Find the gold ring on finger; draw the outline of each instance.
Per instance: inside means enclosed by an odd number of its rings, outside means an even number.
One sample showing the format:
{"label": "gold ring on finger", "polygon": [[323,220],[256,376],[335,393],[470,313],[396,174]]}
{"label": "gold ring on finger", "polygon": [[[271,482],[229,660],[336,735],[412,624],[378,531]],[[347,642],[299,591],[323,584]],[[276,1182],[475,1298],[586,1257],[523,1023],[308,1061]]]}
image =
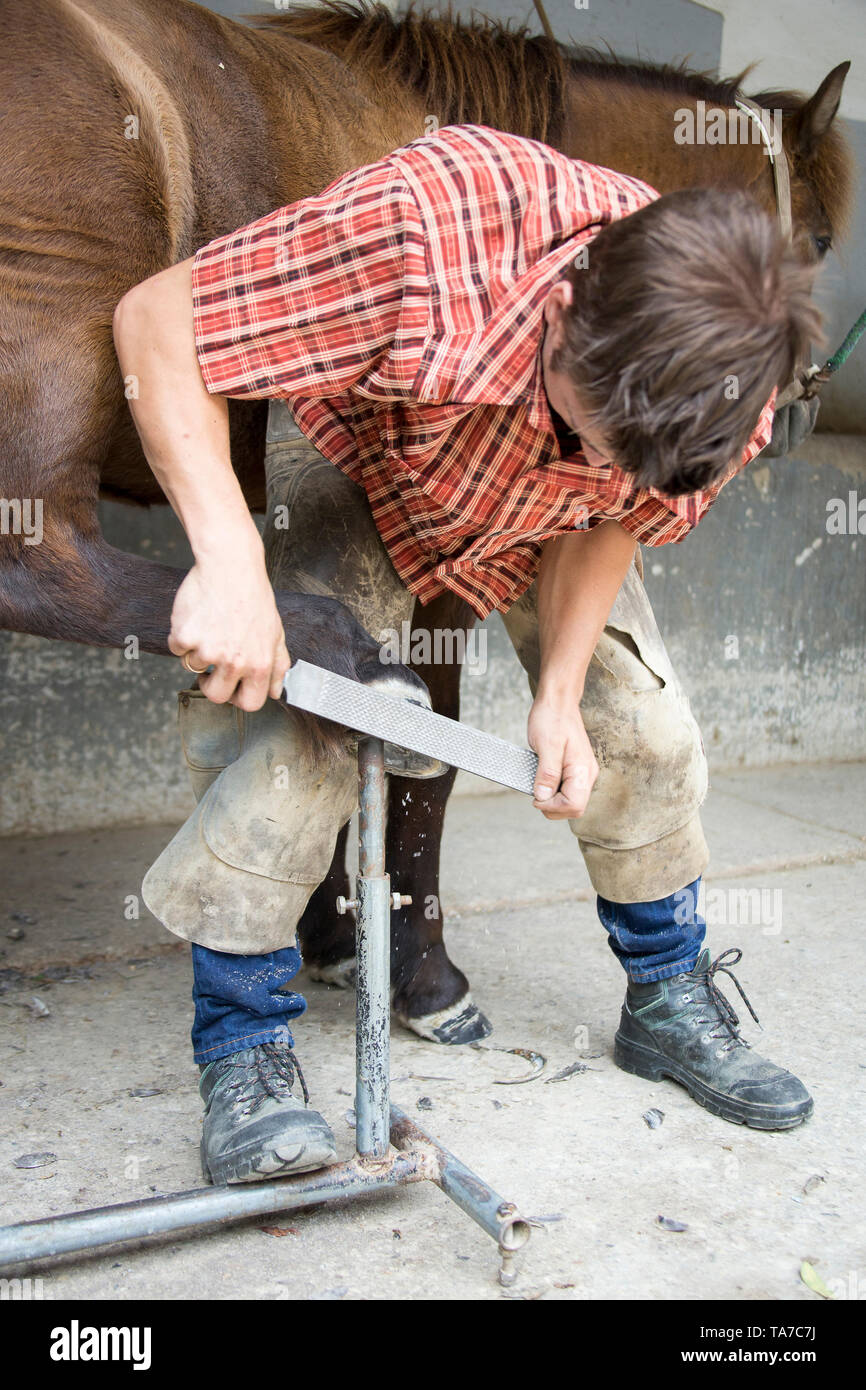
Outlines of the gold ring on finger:
{"label": "gold ring on finger", "polygon": [[188,660],[189,653],[186,653],[181,659],[183,667],[192,674],[200,675],[204,673],[208,670],[207,666],[201,669],[192,667]]}

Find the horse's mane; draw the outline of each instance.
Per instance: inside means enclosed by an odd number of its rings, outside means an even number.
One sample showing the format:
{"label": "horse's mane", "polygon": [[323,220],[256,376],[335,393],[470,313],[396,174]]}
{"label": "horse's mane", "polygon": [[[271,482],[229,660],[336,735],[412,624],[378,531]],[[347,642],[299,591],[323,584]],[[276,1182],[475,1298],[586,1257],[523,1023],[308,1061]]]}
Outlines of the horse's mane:
{"label": "horse's mane", "polygon": [[274,28],[332,52],[357,69],[414,92],[444,124],[476,123],[507,127],[512,133],[541,140],[554,141],[560,117],[567,59],[561,46],[546,37],[530,35],[528,29],[475,17],[468,22],[413,9],[396,16],[380,0],[321,0],[314,4],[297,4],[273,15],[249,17],[256,27]]}
{"label": "horse's mane", "polygon": [[[247,17],[254,27],[273,29],[332,52],[358,70],[412,91],[443,124],[479,123],[556,145],[562,133],[566,83],[584,77],[616,80],[639,92],[663,92],[730,108],[741,94],[741,84],[751,67],[732,78],[721,78],[677,64],[652,64],[585,47],[574,47],[474,12],[470,21],[415,8],[396,15],[380,0],[320,0],[313,4],[294,4],[272,15]],[[835,125],[827,133],[810,164],[809,177],[825,209],[834,209],[834,222],[844,225],[850,204],[851,158],[844,138]],[[793,115],[804,105],[804,95],[790,91],[768,91],[751,96],[763,108]]]}
{"label": "horse's mane", "polygon": [[555,140],[563,108],[563,90],[567,77],[613,76],[635,88],[679,93],[730,106],[743,76],[723,80],[673,64],[651,64],[588,48],[568,47],[544,36],[532,35],[528,28],[474,14],[470,21],[417,9],[413,6],[397,16],[380,0],[319,0],[314,5],[298,4],[272,15],[248,17],[255,27],[275,28],[338,55],[357,68],[401,84],[419,96],[444,123],[485,123],[540,140]]}

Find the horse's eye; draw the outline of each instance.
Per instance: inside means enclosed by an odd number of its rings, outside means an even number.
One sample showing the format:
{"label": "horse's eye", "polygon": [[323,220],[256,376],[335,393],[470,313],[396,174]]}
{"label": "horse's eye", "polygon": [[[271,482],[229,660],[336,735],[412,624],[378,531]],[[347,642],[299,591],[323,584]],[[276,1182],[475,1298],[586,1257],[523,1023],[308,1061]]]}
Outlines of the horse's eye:
{"label": "horse's eye", "polygon": [[829,234],[825,236],[818,236],[814,238],[814,242],[819,255],[821,257],[825,256],[832,246],[832,238]]}

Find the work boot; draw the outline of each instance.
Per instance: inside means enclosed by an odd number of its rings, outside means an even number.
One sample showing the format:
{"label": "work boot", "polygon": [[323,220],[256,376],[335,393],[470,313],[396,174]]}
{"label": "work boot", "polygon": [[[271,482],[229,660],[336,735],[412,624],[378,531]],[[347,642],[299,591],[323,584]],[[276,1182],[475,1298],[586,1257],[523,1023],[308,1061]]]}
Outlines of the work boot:
{"label": "work boot", "polygon": [[813,1111],[813,1100],[797,1077],[756,1054],[739,1033],[739,1018],[714,981],[718,971],[726,973],[736,986],[754,1020],[759,1022],[743,990],[730,968],[741,960],[742,951],[730,948],[710,963],[710,951],[703,950],[692,972],[653,983],[629,983],[615,1042],[614,1062],[622,1069],[656,1082],[666,1076],[683,1084],[693,1099],[713,1113],[729,1121],[767,1130],[786,1129],[802,1123]]}
{"label": "work boot", "polygon": [[[203,1068],[199,1088],[205,1107],[200,1157],[205,1180],[218,1184],[250,1182],[324,1167],[336,1160],[335,1141],[331,1129],[319,1113],[307,1108],[309,1097],[300,1067],[291,1049],[271,1042],[239,1051],[209,1063]],[[297,1078],[304,1100],[292,1093]]]}

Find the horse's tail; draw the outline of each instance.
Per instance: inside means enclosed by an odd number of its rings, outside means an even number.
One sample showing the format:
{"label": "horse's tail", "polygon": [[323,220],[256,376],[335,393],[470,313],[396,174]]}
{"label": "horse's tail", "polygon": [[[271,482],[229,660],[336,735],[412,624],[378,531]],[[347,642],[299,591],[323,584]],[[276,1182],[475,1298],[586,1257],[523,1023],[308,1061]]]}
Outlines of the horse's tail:
{"label": "horse's tail", "polygon": [[526,27],[512,27],[481,16],[467,22],[413,9],[397,17],[379,0],[321,0],[313,5],[292,5],[279,13],[252,21],[259,27],[277,28],[296,38],[332,52],[351,66],[413,91],[443,124],[462,123],[485,124],[555,144],[562,115],[566,64],[562,47],[546,37],[530,35]]}

